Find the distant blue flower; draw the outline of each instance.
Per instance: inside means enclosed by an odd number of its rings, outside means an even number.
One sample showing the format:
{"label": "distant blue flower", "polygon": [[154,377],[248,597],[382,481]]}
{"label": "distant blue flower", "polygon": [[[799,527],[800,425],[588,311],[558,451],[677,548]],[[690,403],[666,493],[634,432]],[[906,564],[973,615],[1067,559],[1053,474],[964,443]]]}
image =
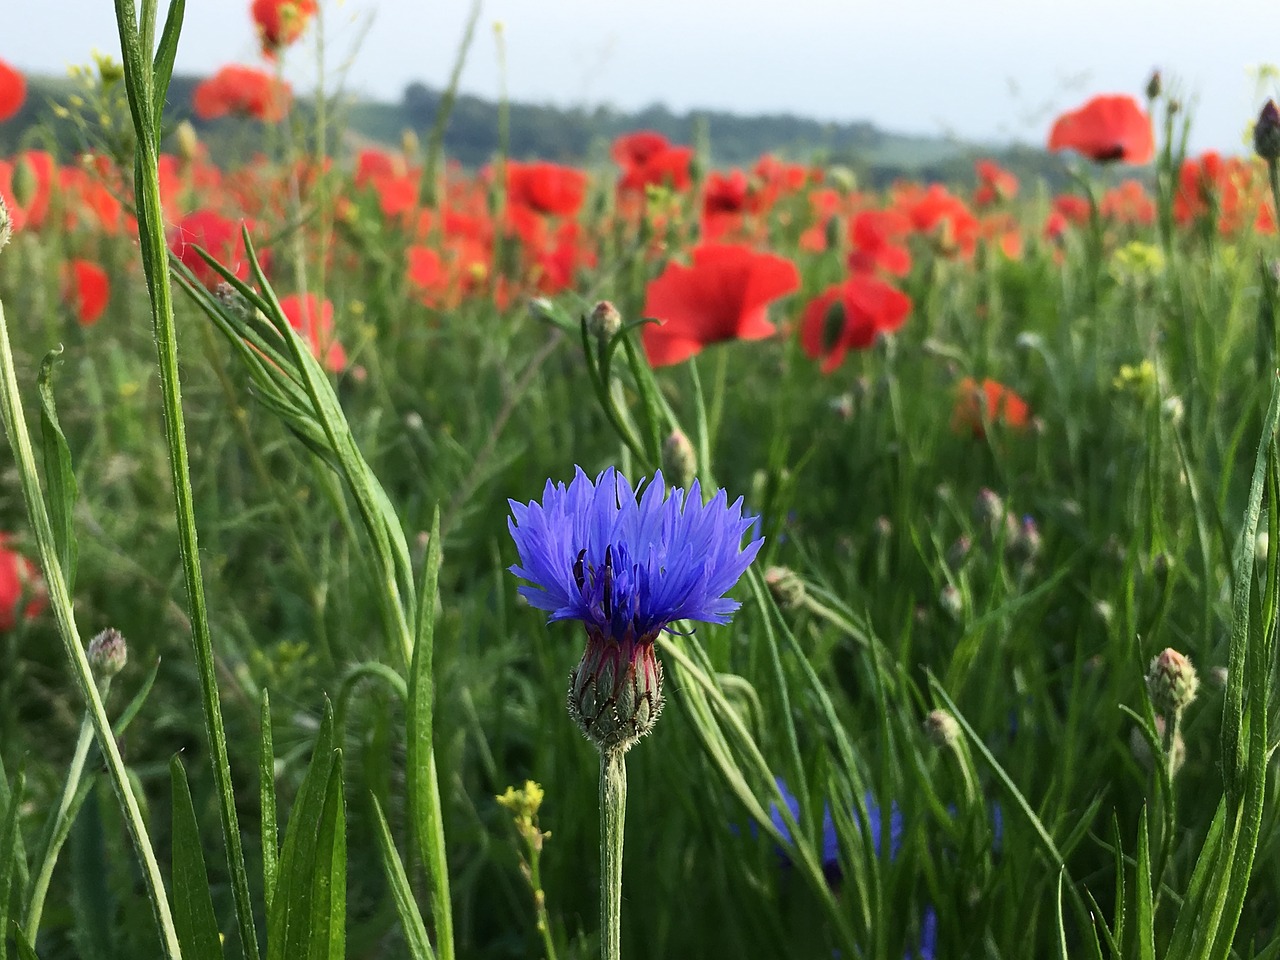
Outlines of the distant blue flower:
{"label": "distant blue flower", "polygon": [[756,556],[762,542],[757,536],[742,542],[754,518],[743,518],[741,497],[731,506],[723,489],[704,505],[698,482],[668,495],[661,472],[635,486],[611,467],[593,482],[579,467],[570,485],[546,483],[541,503],[510,501],[509,527],[521,561],[508,570],[528,582],[518,590],[533,607],[550,612],[549,621],[581,620],[587,628],[587,649],[571,680],[568,708],[582,729],[601,749],[627,749],[650,729],[661,707],[661,669],[652,648],[660,632],[679,619],[725,624],[740,603],[725,597]]}
{"label": "distant blue flower", "polygon": [[935,960],[937,943],[937,928],[938,920],[936,911],[932,905],[927,905],[921,922],[920,939],[917,949],[909,951],[906,956],[906,960]]}
{"label": "distant blue flower", "polygon": [[[824,803],[822,831],[822,863],[823,871],[829,883],[837,883],[842,877],[839,853],[839,841],[829,803]],[[880,808],[870,792],[863,797],[867,815],[869,832],[876,855],[880,855],[881,833],[882,829]],[[903,828],[902,816],[895,803],[891,807],[889,828],[890,838],[890,859],[895,858],[900,848]],[[795,821],[799,824],[800,814],[800,805],[798,800],[790,791],[785,781],[779,777],[775,783]],[[776,803],[771,803],[769,812],[771,822],[788,843],[793,842],[790,830],[780,808]],[[853,815],[855,823],[860,819],[855,808]]]}

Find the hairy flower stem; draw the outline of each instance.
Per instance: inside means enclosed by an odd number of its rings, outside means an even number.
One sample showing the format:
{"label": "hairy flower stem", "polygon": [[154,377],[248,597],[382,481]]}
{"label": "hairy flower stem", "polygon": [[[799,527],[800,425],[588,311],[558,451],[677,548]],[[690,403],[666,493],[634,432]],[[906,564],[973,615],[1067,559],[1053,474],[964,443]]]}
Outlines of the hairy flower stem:
{"label": "hairy flower stem", "polygon": [[[50,817],[35,862],[39,864],[39,872],[33,879],[27,902],[27,911],[23,926],[28,941],[34,944],[38,933],[45,901],[52,876],[61,849],[69,834],[75,812],[73,808],[83,775],[94,733],[92,720],[87,711],[82,722],[78,740],[55,811]],[[105,700],[109,680],[105,680],[100,692]]]}
{"label": "hairy flower stem", "polygon": [[0,410],[17,467],[23,497],[39,551],[49,594],[49,607],[55,617],[67,657],[84,701],[129,833],[140,864],[165,956],[174,960],[182,956],[174,923],[172,910],[144,818],[113,733],[74,619],[72,603],[55,544],[55,539],[20,398],[11,345],[2,305],[0,305]]}
{"label": "hairy flower stem", "polygon": [[620,960],[621,908],[624,829],[627,786],[624,753],[616,749],[602,751],[600,772],[601,860],[600,894],[601,904],[601,960]]}

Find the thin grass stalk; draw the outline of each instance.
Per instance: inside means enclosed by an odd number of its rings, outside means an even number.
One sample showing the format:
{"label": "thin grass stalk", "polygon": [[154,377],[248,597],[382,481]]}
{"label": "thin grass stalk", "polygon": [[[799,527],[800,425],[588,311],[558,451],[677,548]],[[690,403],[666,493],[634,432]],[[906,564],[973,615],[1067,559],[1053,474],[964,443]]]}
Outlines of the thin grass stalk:
{"label": "thin grass stalk", "polygon": [[[135,184],[139,238],[150,301],[159,368],[166,440],[172,480],[181,559],[200,684],[201,700],[229,865],[242,950],[247,960],[258,960],[259,952],[214,664],[213,650],[204,594],[179,377],[176,336],[158,168],[161,119],[156,94],[151,57],[152,46],[139,36],[137,12],[133,0],[114,0],[127,90],[136,135]],[[166,40],[174,47],[181,28],[182,0],[172,0],[169,20],[176,18],[174,35],[166,24]],[[156,0],[143,0],[143,23],[154,24]]]}
{"label": "thin grass stalk", "polygon": [[126,770],[75,623],[71,597],[66,586],[20,398],[11,345],[3,308],[0,304],[0,408],[18,469],[21,487],[44,570],[49,604],[97,739],[129,833],[138,856],[166,956],[178,960],[181,953],[171,909],[147,827]]}

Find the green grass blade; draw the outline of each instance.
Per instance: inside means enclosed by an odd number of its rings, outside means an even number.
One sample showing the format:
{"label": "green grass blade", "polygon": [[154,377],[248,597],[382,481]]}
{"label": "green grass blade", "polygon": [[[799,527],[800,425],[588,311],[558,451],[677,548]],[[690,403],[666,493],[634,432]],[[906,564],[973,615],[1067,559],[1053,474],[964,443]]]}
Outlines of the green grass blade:
{"label": "green grass blade", "polygon": [[176,755],[170,760],[170,769],[173,806],[172,868],[171,882],[173,890],[174,921],[184,956],[190,960],[222,960],[222,951],[218,926],[212,902],[197,818],[184,768]]}
{"label": "green grass blade", "polygon": [[310,940],[306,956],[311,960],[343,960],[345,952],[346,890],[346,837],[341,750],[335,750],[332,757],[322,813],[318,827],[315,862],[311,880],[311,895]]}
{"label": "green grass blade", "polygon": [[10,892],[17,861],[16,850],[19,830],[18,815],[25,791],[25,773],[19,770],[13,789],[9,793],[7,807],[0,807],[4,812],[3,825],[0,829],[0,960],[7,960],[7,940],[9,925],[9,906],[11,902]]}
{"label": "green grass blade", "polygon": [[260,726],[259,781],[261,836],[263,868],[264,899],[269,909],[273,902],[278,876],[279,847],[277,817],[277,803],[275,785],[275,762],[271,716],[268,691],[264,688],[261,699]]}
{"label": "green grass blade", "polygon": [[435,960],[425,925],[412,891],[402,862],[376,794],[371,794],[378,830],[379,848],[384,869],[394,900],[411,957],[415,960]]}
{"label": "green grass blade", "polygon": [[40,960],[29,940],[20,928],[14,927],[14,934],[19,960]]}
{"label": "green grass blade", "polygon": [[155,130],[160,131],[162,127],[164,107],[176,57],[177,47],[185,12],[185,0],[171,0],[159,43],[154,56],[152,91],[154,102],[154,111],[153,122]]}
{"label": "green grass blade", "polygon": [[439,508],[434,515],[421,577],[417,590],[417,614],[413,655],[411,659],[407,724],[407,785],[410,820],[423,865],[427,871],[433,919],[440,957],[449,960],[454,956],[452,908],[433,730],[434,690],[433,658],[438,583],[442,557]]}
{"label": "green grass blade", "polygon": [[69,592],[74,592],[78,548],[74,527],[74,511],[78,490],[69,446],[58,419],[52,386],[53,372],[62,350],[60,346],[45,356],[38,379],[43,455],[45,470],[46,495],[55,542]]}
{"label": "green grass blade", "polygon": [[316,910],[314,880],[316,872],[319,841],[318,826],[324,819],[330,776],[336,755],[332,709],[327,705],[309,768],[290,812],[280,855],[276,886],[268,911],[268,960],[295,960],[310,956],[313,915]]}
{"label": "green grass blade", "polygon": [[1137,851],[1135,869],[1135,888],[1136,902],[1134,931],[1138,946],[1137,955],[1140,960],[1155,960],[1154,925],[1155,924],[1147,811],[1145,806],[1140,815],[1137,831]]}

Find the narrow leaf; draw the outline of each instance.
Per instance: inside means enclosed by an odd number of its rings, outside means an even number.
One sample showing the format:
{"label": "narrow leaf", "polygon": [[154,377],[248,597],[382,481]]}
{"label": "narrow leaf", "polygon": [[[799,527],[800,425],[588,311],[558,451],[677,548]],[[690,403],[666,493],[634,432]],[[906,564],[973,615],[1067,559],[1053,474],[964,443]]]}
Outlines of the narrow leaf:
{"label": "narrow leaf", "polygon": [[25,774],[20,771],[9,797],[0,834],[0,960],[7,960],[7,933],[9,922],[10,889],[17,860],[15,848],[18,834],[18,813],[25,790]]}
{"label": "narrow leaf", "polygon": [[279,862],[276,886],[268,911],[268,960],[298,960],[309,956],[310,932],[313,909],[313,881],[319,839],[317,829],[325,814],[325,804],[334,756],[332,707],[326,702],[325,714],[310,765],[289,815]]}
{"label": "narrow leaf", "polygon": [[400,919],[411,957],[415,960],[435,960],[425,925],[383,812],[376,795],[371,794],[377,822],[379,845],[384,869]]}
{"label": "narrow leaf", "polygon": [[73,592],[78,551],[73,516],[78,490],[69,446],[58,419],[52,385],[53,371],[64,348],[60,346],[45,355],[38,379],[43,455],[46,477],[46,495],[55,544],[68,592]]}
{"label": "narrow leaf", "polygon": [[335,750],[332,759],[322,815],[318,828],[315,860],[311,883],[312,914],[310,920],[310,941],[307,953],[308,960],[343,960],[345,947],[346,863],[345,808],[343,791],[341,750]]}
{"label": "narrow leaf", "polygon": [[1135,869],[1136,889],[1136,911],[1135,923],[1139,960],[1155,960],[1154,933],[1154,912],[1147,812],[1145,805],[1139,818],[1137,852]]}
{"label": "narrow leaf", "polygon": [[179,37],[185,12],[185,0],[171,0],[158,47],[155,54],[153,67],[154,129],[158,132],[162,130],[163,112],[174,65]]}
{"label": "narrow leaf", "polygon": [[268,691],[263,688],[260,718],[261,737],[259,762],[262,855],[263,863],[264,899],[269,908],[273,901],[277,882],[279,850],[273,738]]}
{"label": "narrow leaf", "polygon": [[184,956],[188,960],[221,960],[222,952],[218,927],[212,902],[196,814],[184,769],[177,755],[171,759],[170,766],[173,804],[172,877],[174,924]]}

